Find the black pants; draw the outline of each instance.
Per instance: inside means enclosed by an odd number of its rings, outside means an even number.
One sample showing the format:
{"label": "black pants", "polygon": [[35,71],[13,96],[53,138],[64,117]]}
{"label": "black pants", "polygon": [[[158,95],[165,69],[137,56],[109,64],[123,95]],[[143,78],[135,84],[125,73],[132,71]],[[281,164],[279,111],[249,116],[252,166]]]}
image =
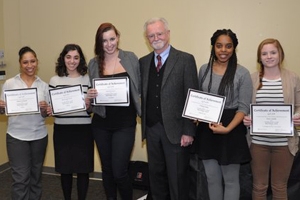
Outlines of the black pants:
{"label": "black pants", "polygon": [[117,190],[119,190],[122,200],[132,200],[132,193],[133,193],[131,181],[128,174],[128,167],[132,150],[134,144],[135,138],[135,126],[133,127],[126,128],[114,130],[107,130],[93,126],[93,134],[98,150],[100,157],[102,169],[102,175],[104,188],[106,193],[107,199],[117,199]]}
{"label": "black pants", "polygon": [[172,144],[168,139],[163,126],[159,122],[157,124],[151,127],[146,127],[147,135],[147,148],[149,169],[150,189],[151,187],[152,198],[155,200],[179,200],[188,199],[189,187],[189,170],[190,147],[181,147],[180,144]]}

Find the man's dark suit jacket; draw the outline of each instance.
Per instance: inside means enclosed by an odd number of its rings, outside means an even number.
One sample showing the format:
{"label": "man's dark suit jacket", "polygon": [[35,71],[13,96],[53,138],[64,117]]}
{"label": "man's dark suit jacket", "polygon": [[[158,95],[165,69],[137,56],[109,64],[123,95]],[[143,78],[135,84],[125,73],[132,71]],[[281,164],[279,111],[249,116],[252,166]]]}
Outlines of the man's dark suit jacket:
{"label": "man's dark suit jacket", "polygon": [[[191,120],[182,117],[183,110],[187,94],[189,88],[198,89],[198,83],[196,63],[193,55],[174,49],[176,48],[171,47],[165,68],[161,88],[161,108],[163,123],[168,139],[172,144],[176,144],[180,143],[182,135],[186,135],[195,136],[195,126]],[[154,52],[140,58],[140,62],[142,87],[141,100],[142,98],[142,129],[143,139],[147,138],[146,127],[146,104],[148,89],[149,71]]]}

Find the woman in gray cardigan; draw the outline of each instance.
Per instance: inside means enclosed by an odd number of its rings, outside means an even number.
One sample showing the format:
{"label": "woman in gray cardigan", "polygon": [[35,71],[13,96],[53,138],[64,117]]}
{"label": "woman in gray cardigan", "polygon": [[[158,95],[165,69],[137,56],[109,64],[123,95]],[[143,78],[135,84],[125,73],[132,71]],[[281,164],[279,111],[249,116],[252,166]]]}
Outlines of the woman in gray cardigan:
{"label": "woman in gray cardigan", "polygon": [[[97,146],[101,161],[103,183],[107,199],[117,199],[117,189],[123,200],[132,200],[132,188],[131,181],[128,174],[128,166],[135,139],[136,121],[136,117],[141,114],[139,95],[140,88],[139,65],[137,56],[133,52],[124,51],[118,48],[118,43],[120,35],[116,28],[111,23],[105,23],[100,25],[96,34],[95,49],[95,53],[96,57],[91,60],[88,65],[89,76],[93,84],[95,78],[108,78],[112,79],[119,78],[129,82],[129,96],[128,94],[129,105],[125,106],[111,105],[107,106],[99,105],[93,105],[93,114],[92,125],[93,135]],[[96,98],[98,94],[96,87],[88,91],[89,98]]]}

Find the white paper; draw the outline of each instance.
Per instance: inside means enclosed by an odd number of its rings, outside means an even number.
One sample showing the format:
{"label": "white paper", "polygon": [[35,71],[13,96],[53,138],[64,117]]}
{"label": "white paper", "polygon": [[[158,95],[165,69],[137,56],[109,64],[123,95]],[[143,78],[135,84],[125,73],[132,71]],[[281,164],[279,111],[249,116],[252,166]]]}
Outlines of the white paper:
{"label": "white paper", "polygon": [[250,109],[251,113],[252,125],[250,128],[250,134],[253,135],[267,135],[288,136],[293,136],[293,123],[292,118],[293,108],[292,104],[251,104]]}
{"label": "white paper", "polygon": [[129,106],[130,100],[129,85],[129,81],[128,77],[116,77],[114,78],[103,78],[93,79],[93,87],[97,90],[98,94],[98,95],[94,100],[94,105],[113,106]]}
{"label": "white paper", "polygon": [[4,94],[6,105],[6,115],[10,115],[29,114],[40,113],[40,109],[38,103],[38,99],[37,88],[29,88],[27,89],[6,90],[5,89]]}
{"label": "white paper", "polygon": [[184,109],[182,116],[187,118],[194,119],[204,122],[210,123],[211,122],[219,123],[221,119],[225,103],[226,97],[218,95],[207,93],[201,91],[190,89],[189,89]]}
{"label": "white paper", "polygon": [[57,88],[49,90],[50,98],[52,109],[53,115],[70,113],[75,112],[86,110],[86,108],[83,94],[81,85],[73,85],[75,86],[70,86],[59,88]]}

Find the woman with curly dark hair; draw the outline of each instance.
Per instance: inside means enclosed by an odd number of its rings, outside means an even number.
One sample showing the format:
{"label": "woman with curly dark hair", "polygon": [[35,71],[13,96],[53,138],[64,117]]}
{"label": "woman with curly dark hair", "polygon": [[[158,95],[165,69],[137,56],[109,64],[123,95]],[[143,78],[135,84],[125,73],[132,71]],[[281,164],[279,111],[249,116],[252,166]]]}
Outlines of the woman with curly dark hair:
{"label": "woman with curly dark hair", "polygon": [[[65,200],[71,200],[73,173],[77,173],[77,191],[79,200],[83,200],[86,198],[89,182],[89,173],[94,171],[94,148],[91,127],[91,117],[89,111],[79,111],[74,113],[55,115],[54,132],[53,139],[54,137],[55,166],[55,170],[61,174],[61,183]],[[54,76],[50,79],[49,88],[55,88],[81,84],[85,97],[90,85],[89,77],[87,74],[87,68],[86,61],[80,46],[73,44],[67,44],[58,57],[55,70],[57,75]],[[87,98],[85,102],[87,110],[90,108],[90,102]]]}

